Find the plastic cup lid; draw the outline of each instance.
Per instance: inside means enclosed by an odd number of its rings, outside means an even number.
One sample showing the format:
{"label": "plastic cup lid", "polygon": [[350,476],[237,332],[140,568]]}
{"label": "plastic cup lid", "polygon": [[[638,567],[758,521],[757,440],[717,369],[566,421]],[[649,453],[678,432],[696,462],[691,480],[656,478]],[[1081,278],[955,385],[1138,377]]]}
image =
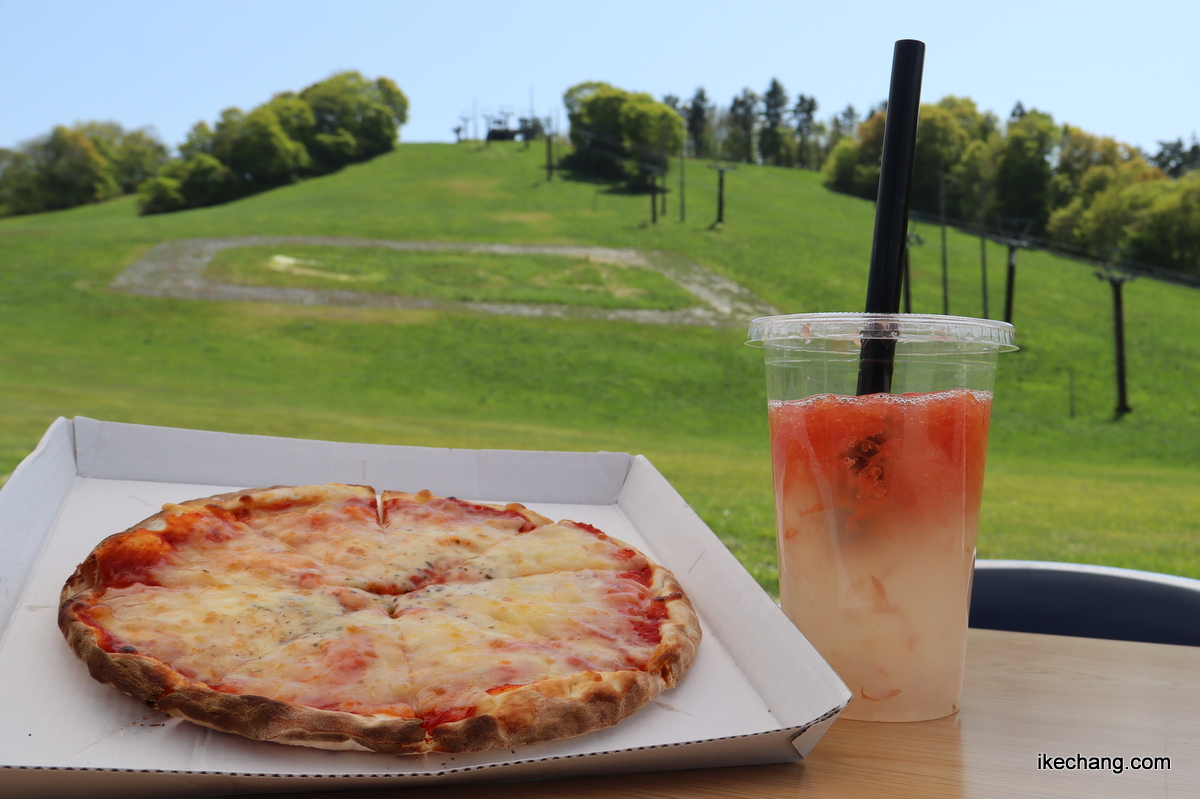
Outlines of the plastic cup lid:
{"label": "plastic cup lid", "polygon": [[1016,351],[1014,326],[1002,321],[953,316],[909,314],[818,313],[763,317],[751,321],[746,344],[760,347],[766,342],[789,340],[858,340],[874,338],[895,340],[899,342],[948,341],[977,344],[1000,351]]}

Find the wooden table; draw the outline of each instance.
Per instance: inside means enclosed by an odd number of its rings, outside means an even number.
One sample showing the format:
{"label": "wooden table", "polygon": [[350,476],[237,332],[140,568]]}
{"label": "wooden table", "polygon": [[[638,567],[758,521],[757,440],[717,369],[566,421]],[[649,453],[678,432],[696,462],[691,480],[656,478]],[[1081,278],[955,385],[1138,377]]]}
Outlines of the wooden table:
{"label": "wooden table", "polygon": [[[688,799],[716,797],[880,797],[981,797],[1200,797],[1200,648],[978,630],[970,630],[966,680],[960,713],[950,718],[914,724],[884,724],[837,720],[806,761],[786,764],[516,783],[275,795],[281,797],[332,797],[368,799],[390,796],[412,799]],[[1084,769],[1038,767],[1042,758],[1109,758],[1105,768]],[[1132,758],[1170,759],[1170,769],[1134,769]]]}

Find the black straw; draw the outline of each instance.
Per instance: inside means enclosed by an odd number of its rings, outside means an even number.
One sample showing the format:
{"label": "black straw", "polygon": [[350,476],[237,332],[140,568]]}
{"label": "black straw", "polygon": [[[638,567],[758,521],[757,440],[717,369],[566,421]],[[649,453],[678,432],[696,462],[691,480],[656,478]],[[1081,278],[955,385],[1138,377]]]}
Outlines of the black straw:
{"label": "black straw", "polygon": [[[925,45],[918,40],[899,40],[895,45],[884,136],[873,243],[868,280],[865,312],[869,314],[899,314],[910,193],[920,101]],[[880,322],[865,330],[861,349],[857,394],[888,393],[891,387],[896,343],[892,338],[878,338],[884,327]]]}

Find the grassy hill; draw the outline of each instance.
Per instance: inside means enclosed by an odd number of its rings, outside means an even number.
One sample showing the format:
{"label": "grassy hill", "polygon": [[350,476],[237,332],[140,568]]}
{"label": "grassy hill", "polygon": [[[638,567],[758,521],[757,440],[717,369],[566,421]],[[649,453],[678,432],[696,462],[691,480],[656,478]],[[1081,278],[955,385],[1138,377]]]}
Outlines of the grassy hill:
{"label": "grassy hill", "polygon": [[[687,222],[679,222],[678,174],[671,174],[667,214],[651,227],[648,198],[580,180],[544,181],[544,152],[516,145],[406,145],[365,165],[216,208],[142,218],[131,199],[0,222],[0,475],[10,471],[56,416],[87,415],[102,419],[278,435],[420,445],[612,450],[646,453],[766,586],[774,585],[774,545],[761,352],[742,346],[744,330],[477,315],[452,309],[386,310],[198,301],[127,296],[108,291],[108,282],[157,243],[182,238],[252,235],[289,235],[628,247],[692,261],[749,288],[783,312],[860,309],[872,231],[873,204],[827,192],[811,172],[747,166],[727,174],[726,225],[714,229],[716,174],[693,161],[687,165]],[[1021,253],[1015,313],[1021,352],[1001,358],[980,549],[981,556],[1084,561],[1200,576],[1200,357],[1200,345],[1186,325],[1200,316],[1200,292],[1139,279],[1125,287],[1131,415],[1115,422],[1109,288],[1084,266],[1039,253]],[[950,232],[951,313],[981,313],[978,240]],[[928,245],[913,251],[914,311],[941,312],[940,256],[936,229],[921,228]],[[1003,297],[1003,247],[989,248],[991,312],[998,313]],[[1069,373],[1075,385],[1075,417],[1069,416]]]}

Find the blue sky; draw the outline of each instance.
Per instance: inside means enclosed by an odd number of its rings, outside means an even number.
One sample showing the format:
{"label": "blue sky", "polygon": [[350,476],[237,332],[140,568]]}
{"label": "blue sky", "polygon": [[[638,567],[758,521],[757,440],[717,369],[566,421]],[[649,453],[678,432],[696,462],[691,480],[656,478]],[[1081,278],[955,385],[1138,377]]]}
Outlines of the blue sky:
{"label": "blue sky", "polygon": [[405,141],[451,141],[460,115],[507,108],[521,114],[532,104],[541,117],[554,112],[566,87],[585,80],[603,80],[627,89],[690,96],[698,85],[724,105],[746,85],[761,93],[773,77],[779,78],[793,98],[800,91],[818,98],[821,119],[853,103],[860,111],[886,97],[893,41],[916,37],[928,43],[923,96],[927,102],[949,94],[966,95],[1005,118],[1016,101],[1053,113],[1054,118],[1155,151],[1157,141],[1200,134],[1200,1],[1162,2],[934,2],[707,2],[542,2],[417,2],[273,0],[141,1],[0,0],[0,147],[8,147],[75,120],[113,119],[129,127],[153,126],[167,143],[176,146],[197,120],[214,120],[225,106],[253,107],[280,90],[301,88],[344,68],[393,78],[411,98],[410,121],[401,132]]}

